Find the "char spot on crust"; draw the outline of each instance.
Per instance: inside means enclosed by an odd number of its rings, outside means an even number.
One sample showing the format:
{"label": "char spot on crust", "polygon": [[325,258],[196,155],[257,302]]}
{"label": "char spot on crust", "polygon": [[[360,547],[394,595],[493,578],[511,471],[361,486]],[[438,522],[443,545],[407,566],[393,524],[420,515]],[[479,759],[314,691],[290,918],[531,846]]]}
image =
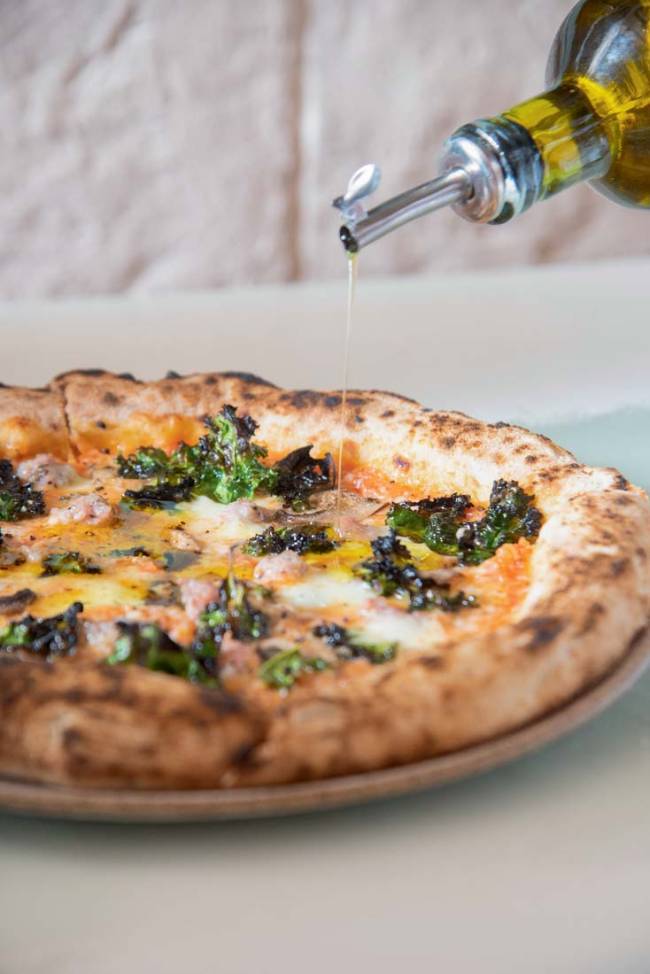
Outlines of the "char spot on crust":
{"label": "char spot on crust", "polygon": [[55,376],[53,381],[61,380],[69,376],[78,375],[83,375],[91,377],[100,377],[108,374],[105,369],[91,368],[79,369],[68,370]]}
{"label": "char spot on crust", "polygon": [[630,566],[629,560],[625,558],[613,560],[610,566],[610,573],[613,578],[617,578],[626,573]]}
{"label": "char spot on crust", "polygon": [[174,380],[182,378],[181,374],[174,370],[170,368],[166,373],[164,378],[168,380]]}
{"label": "char spot on crust", "polygon": [[617,472],[614,485],[615,489],[626,491],[630,489],[630,483],[624,476]]}
{"label": "char spot on crust", "polygon": [[385,418],[384,419],[393,417],[395,415],[395,411],[392,409],[385,409],[381,414],[381,418]]}
{"label": "char spot on crust", "polygon": [[581,636],[585,635],[593,629],[597,623],[599,618],[605,613],[604,607],[601,603],[595,602],[590,605],[585,615],[583,623],[578,634]]}
{"label": "char spot on crust", "polygon": [[365,405],[367,401],[366,398],[358,396],[348,396],[347,399],[348,404],[355,406],[360,406]]}
{"label": "char spot on crust", "polygon": [[111,406],[115,406],[119,404],[121,400],[119,396],[114,393],[108,390],[103,396],[103,401],[106,405]]}
{"label": "char spot on crust", "polygon": [[444,661],[442,657],[438,656],[426,656],[418,658],[418,665],[429,670],[438,670],[444,668]]}
{"label": "char spot on crust", "polygon": [[549,615],[547,616],[534,616],[519,623],[516,628],[522,633],[531,635],[524,648],[530,652],[534,652],[551,643],[559,634],[562,630],[564,626],[563,620],[556,616]]}
{"label": "char spot on crust", "polygon": [[335,408],[341,405],[342,399],[341,395],[327,395],[324,399],[324,405],[328,408]]}
{"label": "char spot on crust", "polygon": [[409,470],[411,466],[410,461],[400,455],[395,455],[393,458],[393,462],[394,466],[400,469],[405,470]]}
{"label": "char spot on crust", "polygon": [[442,446],[447,449],[452,449],[455,445],[457,439],[453,436],[447,436],[442,439]]}
{"label": "char spot on crust", "polygon": [[224,378],[238,379],[245,383],[263,386],[271,388],[278,388],[274,384],[252,373],[237,371],[229,371],[221,374]]}
{"label": "char spot on crust", "polygon": [[75,727],[68,727],[63,730],[62,737],[63,748],[67,750],[73,748],[83,740],[83,736],[80,730]]}
{"label": "char spot on crust", "polygon": [[286,402],[298,410],[306,410],[318,405],[322,400],[322,394],[318,393],[313,390],[295,390],[284,394],[280,397],[282,401]]}
{"label": "char spot on crust", "polygon": [[238,714],[242,712],[243,708],[242,702],[234,696],[218,689],[200,689],[201,700],[205,707],[219,715]]}
{"label": "char spot on crust", "polygon": [[117,377],[124,380],[132,382],[139,382],[132,373],[128,372],[117,373]]}

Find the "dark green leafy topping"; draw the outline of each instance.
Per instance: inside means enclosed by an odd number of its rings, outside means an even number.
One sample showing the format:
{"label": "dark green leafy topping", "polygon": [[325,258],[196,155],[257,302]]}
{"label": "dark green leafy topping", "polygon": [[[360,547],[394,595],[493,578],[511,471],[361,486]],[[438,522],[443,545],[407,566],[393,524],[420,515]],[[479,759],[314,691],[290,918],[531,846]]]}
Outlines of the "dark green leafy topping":
{"label": "dark green leafy topping", "polygon": [[189,501],[193,495],[194,481],[188,477],[176,483],[164,482],[146,486],[139,490],[127,489],[123,495],[122,502],[125,506],[135,510],[151,508],[158,509],[169,509],[184,501]]}
{"label": "dark green leafy topping", "polygon": [[541,513],[532,505],[534,498],[523,491],[516,481],[497,480],[493,485],[488,508],[483,518],[477,521],[468,522],[464,518],[471,501],[464,495],[453,495],[435,500],[426,500],[413,504],[392,504],[387,517],[387,524],[398,534],[425,544],[432,550],[444,555],[456,556],[462,564],[476,565],[493,556],[501,545],[515,542],[521,538],[534,538],[539,532],[542,521]]}
{"label": "dark green leafy topping", "polygon": [[50,617],[38,619],[28,615],[18,621],[12,622],[0,630],[0,649],[10,652],[16,649],[21,649],[38,655],[42,658],[48,660],[73,653],[78,640],[78,614],[83,611],[83,605],[76,601],[63,613]]}
{"label": "dark green leafy topping", "polygon": [[155,484],[140,491],[125,491],[125,502],[136,507],[164,507],[199,496],[205,496],[220,503],[229,503],[243,497],[252,497],[260,490],[272,491],[277,479],[275,472],[261,463],[261,459],[266,456],[266,450],[251,441],[258,424],[249,416],[238,417],[234,406],[226,405],[214,418],[205,417],[204,423],[208,431],[193,447],[183,443],[170,455],[159,449],[144,446],[128,457],[118,456],[118,472],[124,477],[155,480]]}
{"label": "dark green leafy topping", "polygon": [[466,564],[479,564],[492,556],[501,545],[515,542],[522,538],[535,538],[541,529],[542,519],[540,511],[532,506],[533,496],[526,494],[515,481],[498,480],[494,483],[491,493],[489,507],[481,520],[464,524],[458,531],[459,559]]}
{"label": "dark green leafy topping", "polygon": [[475,606],[477,602],[476,598],[461,592],[451,595],[448,587],[437,583],[433,578],[423,576],[416,568],[411,559],[407,548],[396,539],[395,531],[391,529],[387,535],[378,538],[371,543],[374,558],[361,563],[355,570],[357,575],[373,587],[377,593],[385,597],[409,598],[409,610],[437,609],[448,612]]}
{"label": "dark green leafy topping", "polygon": [[318,657],[306,657],[296,648],[276,652],[266,660],[258,670],[258,674],[264,683],[276,689],[288,689],[292,687],[300,675],[305,673],[322,671],[330,666],[325,659]]}
{"label": "dark green leafy topping", "polygon": [[0,460],[0,521],[14,521],[36,517],[45,513],[44,495],[29,483],[24,483],[17,477],[10,460]]}
{"label": "dark green leafy topping", "polygon": [[252,605],[254,590],[231,574],[222,582],[217,599],[208,605],[200,615],[196,634],[192,646],[193,653],[200,658],[207,657],[217,659],[226,633],[230,632],[237,639],[243,642],[248,642],[263,638],[268,633],[268,620],[264,613]]}
{"label": "dark green leafy topping", "polygon": [[314,635],[322,639],[333,648],[338,658],[344,660],[363,658],[374,664],[381,664],[393,660],[397,652],[398,644],[394,642],[372,643],[367,642],[360,635],[337,624],[324,624],[316,626],[313,630]]}
{"label": "dark green leafy topping", "polygon": [[398,534],[424,544],[440,554],[454,555],[458,552],[457,531],[471,502],[467,495],[454,494],[433,500],[428,499],[415,503],[392,504],[387,517],[387,525],[395,530]]}
{"label": "dark green leafy topping", "polygon": [[165,507],[199,496],[205,496],[217,502],[226,504],[242,498],[251,498],[258,493],[266,493],[280,496],[295,509],[302,509],[312,493],[332,486],[334,482],[334,463],[329,454],[322,458],[310,457],[311,445],[291,452],[272,467],[267,467],[261,462],[267,455],[267,450],[252,441],[258,424],[249,416],[238,416],[236,408],[225,404],[218,416],[203,419],[208,431],[194,446],[182,443],[169,455],[157,448],[143,447],[126,457],[120,455],[117,459],[118,471],[121,477],[150,480],[154,483],[142,490],[126,490],[123,502],[134,508]]}
{"label": "dark green leafy topping", "polygon": [[334,486],[335,478],[335,469],[333,459],[330,453],[321,458],[313,458],[311,454],[312,444],[293,451],[276,463],[273,469],[277,477],[276,483],[272,492],[282,497],[284,501],[296,510],[304,509],[311,493],[325,490]]}
{"label": "dark green leafy topping", "polygon": [[162,449],[151,447],[141,447],[132,455],[125,457],[120,454],[117,459],[118,476],[128,479],[152,479],[156,478],[167,479],[173,462],[171,457],[166,454]]}
{"label": "dark green leafy topping", "polygon": [[152,623],[133,623],[121,621],[117,623],[119,632],[113,652],[107,659],[108,664],[137,664],[154,671],[166,673],[182,677],[206,686],[218,686],[216,671],[216,651],[212,658],[206,653],[198,654],[192,647],[188,650],[177,643],[157,625]]}
{"label": "dark green leafy topping", "polygon": [[67,552],[49,554],[43,561],[43,567],[42,576],[50,576],[69,573],[74,574],[97,574],[101,573],[101,568],[88,560],[77,551],[71,551]]}
{"label": "dark green leafy topping", "polygon": [[257,556],[282,553],[287,550],[296,552],[301,555],[309,553],[327,553],[338,547],[338,543],[328,537],[325,530],[306,526],[300,531],[288,528],[281,528],[277,530],[272,526],[251,538],[243,548],[246,553]]}

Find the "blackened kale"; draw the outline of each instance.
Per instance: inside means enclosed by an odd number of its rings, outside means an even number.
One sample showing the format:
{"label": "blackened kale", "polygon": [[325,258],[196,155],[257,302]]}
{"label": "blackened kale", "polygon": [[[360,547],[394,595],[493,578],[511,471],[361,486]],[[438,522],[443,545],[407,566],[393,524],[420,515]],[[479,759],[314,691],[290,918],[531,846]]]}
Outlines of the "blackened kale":
{"label": "blackened kale", "polygon": [[222,582],[217,599],[208,605],[200,615],[196,633],[191,649],[196,658],[213,660],[216,669],[219,654],[225,634],[230,631],[237,640],[248,642],[263,638],[268,633],[268,620],[265,614],[252,604],[253,590],[243,582],[231,574]]}
{"label": "blackened kale", "polygon": [[329,667],[327,661],[319,657],[305,657],[298,648],[278,651],[267,658],[258,671],[259,678],[269,686],[278,689],[290,689],[302,673],[321,671]]}
{"label": "blackened kale", "polygon": [[396,539],[395,531],[391,529],[387,535],[379,537],[371,543],[374,558],[366,561],[357,566],[355,570],[357,575],[369,584],[383,597],[409,598],[409,610],[437,609],[448,612],[457,611],[462,608],[472,607],[477,604],[476,598],[460,592],[452,596],[447,586],[438,584],[433,578],[423,576],[414,565],[405,546]]}
{"label": "blackened kale", "polygon": [[67,552],[55,553],[49,555],[44,558],[42,576],[49,576],[63,574],[97,574],[101,573],[101,568],[88,560],[77,551],[71,551]]}
{"label": "blackened kale", "polygon": [[273,470],[276,475],[276,481],[272,492],[282,497],[285,503],[297,510],[304,509],[311,494],[332,488],[335,481],[335,468],[332,456],[328,453],[322,458],[311,457],[312,444],[292,451],[274,465]]}
{"label": "blackened kale", "polygon": [[286,528],[276,529],[272,526],[253,537],[247,542],[244,548],[244,552],[257,556],[282,553],[287,550],[293,551],[301,555],[309,553],[327,553],[338,547],[338,543],[328,537],[325,530],[306,526],[301,530]]}
{"label": "blackened kale", "polygon": [[465,516],[471,500],[465,495],[454,494],[448,497],[414,503],[392,504],[387,516],[386,523],[400,535],[425,544],[432,550],[444,555],[456,556],[462,564],[478,564],[493,556],[501,545],[515,542],[521,538],[535,538],[539,532],[542,521],[541,513],[532,505],[534,498],[524,492],[516,481],[497,480],[493,486],[488,507],[483,518],[475,521],[466,521]]}
{"label": "blackened kale", "polygon": [[78,641],[78,622],[77,617],[83,610],[83,605],[76,601],[63,613],[50,617],[38,619],[28,615],[17,621],[12,622],[0,630],[0,649],[9,652],[19,649],[33,653],[46,660],[50,660],[73,653]]}
{"label": "blackened kale", "polygon": [[0,462],[0,521],[14,521],[36,517],[45,513],[44,495],[29,483],[24,483],[18,478],[10,461],[3,458]]}
{"label": "blackened kale", "polygon": [[218,686],[216,670],[216,650],[212,658],[203,646],[201,653],[195,652],[193,646],[187,649],[177,643],[155,623],[136,623],[121,621],[117,623],[119,633],[112,653],[107,659],[108,664],[137,664],[151,670],[179,676],[206,686]]}
{"label": "blackened kale", "polygon": [[395,658],[397,652],[398,644],[394,642],[370,643],[360,635],[337,624],[320,624],[313,629],[313,634],[322,639],[333,649],[339,659],[346,660],[358,658],[363,658],[374,664],[379,664],[391,661]]}
{"label": "blackened kale", "polygon": [[521,538],[533,538],[538,535],[542,522],[542,516],[539,510],[532,505],[534,498],[523,491],[516,481],[497,480],[494,484],[491,492],[489,506],[482,520],[465,523],[458,532],[459,559],[466,564],[478,564],[493,556],[497,549],[503,544],[515,542]]}
{"label": "blackened kale", "polygon": [[229,503],[243,497],[252,497],[260,490],[271,492],[277,478],[272,469],[263,465],[260,460],[266,456],[266,449],[251,441],[258,424],[249,416],[238,417],[234,406],[225,405],[216,417],[206,417],[203,422],[208,431],[194,446],[182,443],[169,455],[157,448],[142,447],[128,457],[119,456],[117,462],[119,475],[129,478],[152,479],[155,483],[141,491],[126,490],[125,503],[138,507],[163,507],[199,496],[206,496],[220,503]]}
{"label": "blackened kale", "polygon": [[146,486],[140,490],[126,489],[121,502],[127,507],[137,510],[149,508],[162,509],[173,507],[180,502],[189,501],[193,495],[194,481],[190,478],[185,478],[177,483],[163,482]]}

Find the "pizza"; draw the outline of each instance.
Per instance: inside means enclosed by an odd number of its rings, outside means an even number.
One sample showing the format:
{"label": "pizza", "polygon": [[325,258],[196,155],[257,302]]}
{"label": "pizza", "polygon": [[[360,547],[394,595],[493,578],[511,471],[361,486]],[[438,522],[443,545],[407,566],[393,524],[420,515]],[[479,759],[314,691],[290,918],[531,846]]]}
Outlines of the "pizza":
{"label": "pizza", "polygon": [[456,412],[430,410],[402,397],[373,390],[348,395],[340,470],[341,393],[281,389],[249,374],[169,375],[153,383],[96,370],[66,373],[41,390],[0,387],[0,773],[39,781],[116,788],[229,788],[297,782],[386,768],[458,750],[523,726],[558,708],[603,677],[642,638],[648,624],[650,527],[649,499],[615,470],[586,467],[546,438],[505,423],[485,423]]}

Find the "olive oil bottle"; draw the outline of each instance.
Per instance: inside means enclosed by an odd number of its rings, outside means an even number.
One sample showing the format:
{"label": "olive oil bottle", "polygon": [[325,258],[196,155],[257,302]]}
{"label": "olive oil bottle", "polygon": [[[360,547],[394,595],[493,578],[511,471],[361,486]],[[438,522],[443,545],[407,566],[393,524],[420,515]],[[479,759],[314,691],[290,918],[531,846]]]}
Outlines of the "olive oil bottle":
{"label": "olive oil bottle", "polygon": [[[502,224],[532,205],[584,180],[611,199],[630,206],[650,207],[650,0],[582,0],[571,10],[555,38],[547,69],[547,91],[496,116],[464,125],[447,140],[442,155],[440,176],[366,212],[358,202],[364,191],[334,201],[343,214],[342,240],[347,249],[353,252],[401,225],[445,205],[452,205],[461,216],[473,221]],[[377,186],[377,171],[373,178],[357,181],[355,185]]]}

